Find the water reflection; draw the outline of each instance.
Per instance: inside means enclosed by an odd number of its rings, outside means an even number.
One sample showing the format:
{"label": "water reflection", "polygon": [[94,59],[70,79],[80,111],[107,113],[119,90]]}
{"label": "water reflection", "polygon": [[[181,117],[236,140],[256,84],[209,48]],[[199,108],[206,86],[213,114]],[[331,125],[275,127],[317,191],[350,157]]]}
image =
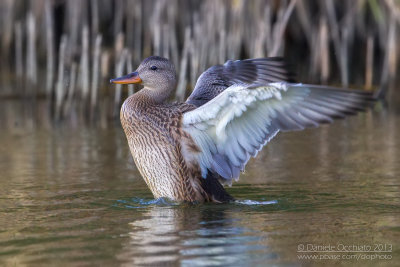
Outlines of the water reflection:
{"label": "water reflection", "polygon": [[242,226],[244,218],[233,217],[232,211],[239,208],[233,204],[228,204],[215,207],[215,205],[184,205],[164,207],[160,206],[153,206],[147,209],[142,218],[129,223],[131,230],[128,234],[130,239],[123,247],[122,252],[117,256],[122,260],[129,259],[127,265],[153,264],[158,265],[168,263],[179,262],[184,265],[214,265],[219,263],[223,264],[254,263],[259,263],[268,258],[276,258],[276,255],[268,250],[266,236],[261,232]]}

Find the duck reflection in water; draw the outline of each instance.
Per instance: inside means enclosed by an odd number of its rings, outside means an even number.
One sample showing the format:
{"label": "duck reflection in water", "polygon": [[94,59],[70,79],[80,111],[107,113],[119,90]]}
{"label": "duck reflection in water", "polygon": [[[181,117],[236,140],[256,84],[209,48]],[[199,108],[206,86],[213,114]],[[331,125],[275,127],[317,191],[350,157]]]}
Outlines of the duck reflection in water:
{"label": "duck reflection in water", "polygon": [[[198,205],[183,204],[177,205],[160,206],[156,205],[147,207],[141,218],[130,223],[132,231],[128,233],[129,241],[123,245],[121,253],[117,256],[119,259],[134,265],[154,265],[180,263],[186,264],[197,263],[210,264],[220,261],[233,264],[244,261],[248,262],[261,263],[268,259],[275,258],[276,254],[268,250],[266,234],[246,227],[242,217],[243,207],[229,204],[214,207]],[[253,257],[251,251],[264,251],[257,258]]]}

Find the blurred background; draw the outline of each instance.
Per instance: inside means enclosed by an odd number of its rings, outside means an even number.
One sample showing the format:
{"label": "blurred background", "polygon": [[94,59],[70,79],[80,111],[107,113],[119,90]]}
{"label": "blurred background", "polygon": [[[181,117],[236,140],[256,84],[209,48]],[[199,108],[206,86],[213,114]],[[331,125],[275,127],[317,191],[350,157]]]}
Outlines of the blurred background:
{"label": "blurred background", "polygon": [[199,75],[210,66],[223,63],[229,59],[240,59],[273,56],[284,56],[298,76],[298,81],[306,83],[319,83],[377,91],[391,99],[396,95],[394,84],[399,56],[398,36],[400,19],[400,2],[395,0],[356,0],[352,1],[336,0],[311,1],[303,0],[272,1],[258,0],[207,0],[203,1],[187,0],[95,0],[75,1],[53,0],[1,0],[0,5],[0,62],[0,99],[29,100],[34,107],[25,112],[36,117],[35,123],[42,120],[69,121],[88,121],[105,126],[108,120],[118,116],[120,106],[126,96],[138,89],[132,85],[127,87],[109,85],[109,79],[132,71],[145,58],[151,55],[159,55],[171,59],[175,65],[179,76],[179,81],[174,99],[183,100],[191,91]]}
{"label": "blurred background", "polygon": [[[399,266],[400,252],[400,87],[398,81],[400,0],[269,0],[0,0],[0,266],[62,265],[75,266],[266,266],[288,266],[347,263],[361,266]],[[135,166],[119,121],[119,109],[125,98],[140,87],[109,84],[110,79],[133,71],[142,60],[151,55],[167,56],[176,65],[179,81],[171,100],[183,100],[191,91],[199,74],[212,65],[221,64],[228,60],[273,56],[283,56],[297,75],[298,82],[322,84],[375,91],[382,100],[365,112],[315,129],[279,134],[247,166],[238,183],[226,189],[240,201],[222,205],[178,205],[155,200]],[[318,245],[382,245],[387,260],[300,260],[297,245],[307,243]]]}

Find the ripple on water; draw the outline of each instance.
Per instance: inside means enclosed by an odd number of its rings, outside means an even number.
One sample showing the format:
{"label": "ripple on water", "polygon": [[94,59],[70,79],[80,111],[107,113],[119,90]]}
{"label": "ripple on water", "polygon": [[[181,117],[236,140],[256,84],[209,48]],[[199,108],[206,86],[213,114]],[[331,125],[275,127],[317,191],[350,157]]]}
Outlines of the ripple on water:
{"label": "ripple on water", "polygon": [[[117,200],[118,204],[114,205],[115,206],[123,205],[127,208],[141,208],[151,206],[176,206],[181,204],[183,204],[163,197],[155,199],[151,199],[137,198],[136,197],[128,200]],[[230,203],[232,204],[251,205],[269,205],[278,204],[278,200],[263,201],[259,201],[247,199],[243,200],[236,200]],[[189,203],[184,203],[187,204]]]}
{"label": "ripple on water", "polygon": [[163,207],[174,206],[179,205],[179,203],[172,201],[167,198],[150,199],[136,198],[132,198],[128,200],[117,200],[118,204],[113,205],[116,207],[120,207],[118,206],[123,205],[123,207],[131,209],[144,208],[151,206],[158,206]]}

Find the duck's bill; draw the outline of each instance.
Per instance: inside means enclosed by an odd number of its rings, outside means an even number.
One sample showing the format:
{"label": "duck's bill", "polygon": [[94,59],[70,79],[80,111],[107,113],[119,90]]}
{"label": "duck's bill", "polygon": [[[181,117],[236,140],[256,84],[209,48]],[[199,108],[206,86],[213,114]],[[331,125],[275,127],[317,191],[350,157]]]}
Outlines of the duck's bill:
{"label": "duck's bill", "polygon": [[121,84],[137,84],[142,82],[142,81],[137,72],[133,72],[129,74],[124,76],[113,79],[110,80],[110,83]]}

